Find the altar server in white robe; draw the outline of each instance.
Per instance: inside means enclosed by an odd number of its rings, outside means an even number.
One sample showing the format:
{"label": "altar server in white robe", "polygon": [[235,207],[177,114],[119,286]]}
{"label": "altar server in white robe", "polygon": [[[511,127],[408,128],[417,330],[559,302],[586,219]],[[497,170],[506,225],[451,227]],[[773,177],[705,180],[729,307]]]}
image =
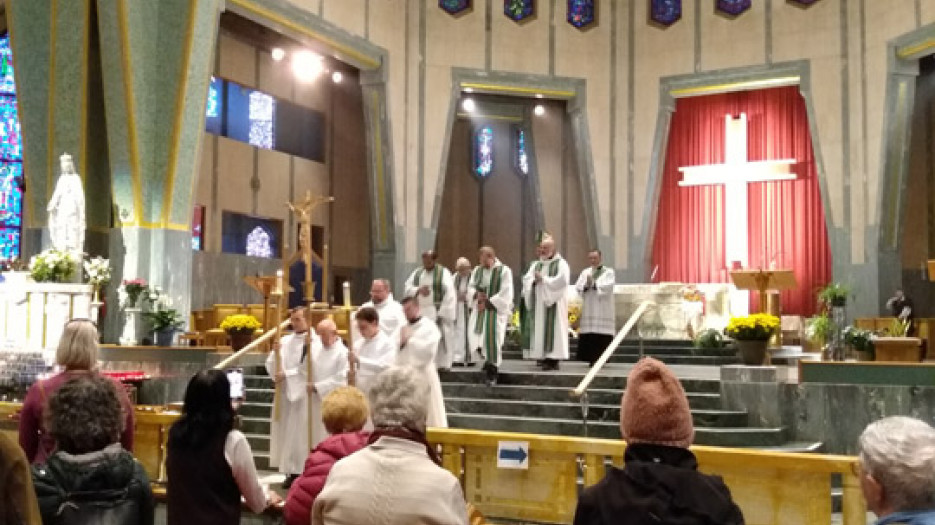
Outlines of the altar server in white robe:
{"label": "altar server in white robe", "polygon": [[448,348],[454,346],[453,335],[453,328],[456,312],[457,298],[454,291],[454,285],[451,273],[448,269],[437,263],[437,253],[433,250],[428,250],[422,253],[423,266],[413,271],[405,283],[405,296],[415,297],[420,307],[421,315],[435,322],[442,334],[442,339],[436,355],[436,367],[440,370],[446,370],[451,368],[453,360],[453,352]]}
{"label": "altar server in white robe", "polygon": [[454,366],[474,366],[478,356],[472,356],[468,339],[468,326],[472,309],[472,304],[468,297],[470,289],[472,268],[468,259],[461,256],[456,263],[456,272],[453,278],[456,298],[456,312],[452,335],[452,357]]}
{"label": "altar server in white robe", "polygon": [[479,264],[472,273],[468,300],[473,306],[468,326],[469,346],[475,356],[484,361],[487,385],[496,384],[498,371],[502,361],[502,349],[509,320],[512,314],[514,293],[511,269],[498,260],[493,247],[485,246],[479,250]]}
{"label": "altar server in white robe", "polygon": [[544,233],[539,248],[540,260],[531,265],[523,279],[523,298],[533,324],[530,333],[530,357],[542,361],[543,370],[558,370],[560,361],[569,359],[568,335],[567,293],[570,282],[570,270],[565,260],[556,252],[554,240],[550,235]]}
{"label": "altar server in white robe", "polygon": [[316,446],[329,436],[322,420],[321,407],[322,399],[336,388],[347,385],[347,376],[349,363],[348,356],[349,351],[337,333],[337,327],[333,319],[327,318],[318,323],[317,328],[318,341],[312,345],[313,369],[313,379],[310,383],[312,407],[312,439],[310,449]]}
{"label": "altar server in white robe", "polygon": [[379,315],[374,307],[364,307],[356,312],[356,324],[361,337],[355,340],[349,359],[356,371],[356,387],[367,394],[374,379],[380,372],[394,365],[398,351],[397,343],[389,338],[379,327]]}
{"label": "altar server in white robe", "polygon": [[[270,352],[266,361],[266,370],[276,383],[278,403],[278,418],[274,418],[271,426],[270,447],[270,464],[287,476],[287,484],[304,471],[304,463],[310,449],[308,431],[308,394],[307,365],[306,360],[309,347],[319,344],[317,335],[310,332],[305,307],[294,308],[290,316],[293,332],[274,343],[274,352]],[[280,365],[277,371],[275,360],[275,352],[277,348],[280,356]]]}
{"label": "altar server in white robe", "polygon": [[399,338],[399,350],[396,360],[396,365],[412,367],[429,387],[429,394],[427,426],[432,427],[448,427],[445,405],[440,381],[435,364],[435,354],[442,336],[434,322],[421,315],[418,303],[413,297],[405,297],[402,303],[408,322],[400,331]]}
{"label": "altar server in white robe", "polygon": [[577,356],[579,360],[588,362],[591,367],[611,342],[615,334],[615,311],[614,298],[615,274],[614,269],[602,265],[602,253],[596,249],[589,252],[588,257],[590,266],[581,272],[576,283],[576,289],[583,301],[579,329]]}
{"label": "altar server in white robe", "polygon": [[[361,307],[372,307],[376,309],[379,315],[380,325],[381,330],[394,342],[398,340],[399,329],[407,323],[400,303],[395,300],[391,291],[391,282],[386,279],[375,279],[372,284],[370,295],[372,301],[365,302]],[[361,337],[353,315],[351,321],[351,329],[352,341],[356,341]]]}

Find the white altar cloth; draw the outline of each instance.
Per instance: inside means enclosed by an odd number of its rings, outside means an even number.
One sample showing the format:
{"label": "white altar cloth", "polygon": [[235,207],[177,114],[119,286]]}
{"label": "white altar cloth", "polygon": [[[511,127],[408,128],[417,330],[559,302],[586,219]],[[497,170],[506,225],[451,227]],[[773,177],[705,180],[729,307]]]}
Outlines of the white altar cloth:
{"label": "white altar cloth", "polygon": [[0,347],[27,351],[54,350],[57,346],[66,322],[74,318],[91,318],[92,286],[87,284],[37,283],[27,280],[28,272],[9,272],[3,274],[4,281],[0,283]]}

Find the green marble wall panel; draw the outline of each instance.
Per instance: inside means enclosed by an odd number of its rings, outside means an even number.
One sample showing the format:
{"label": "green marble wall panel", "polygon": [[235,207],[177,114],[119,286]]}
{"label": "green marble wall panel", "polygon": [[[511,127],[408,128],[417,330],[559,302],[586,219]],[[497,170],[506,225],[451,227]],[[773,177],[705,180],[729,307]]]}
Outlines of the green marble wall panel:
{"label": "green marble wall panel", "polygon": [[25,222],[27,227],[43,227],[46,221],[44,210],[51,195],[58,172],[58,156],[65,151],[73,155],[77,169],[85,178],[87,163],[85,132],[87,117],[87,88],[90,17],[90,0],[33,0],[8,4],[8,23],[11,31],[16,75],[19,110],[24,141],[24,163],[27,188],[25,207]]}
{"label": "green marble wall panel", "polygon": [[190,218],[193,183],[204,120],[204,106],[216,40],[220,0],[161,0],[157,2],[135,2],[127,0],[98,0],[99,19],[108,121],[110,154],[114,194],[119,219],[124,226],[187,230]]}

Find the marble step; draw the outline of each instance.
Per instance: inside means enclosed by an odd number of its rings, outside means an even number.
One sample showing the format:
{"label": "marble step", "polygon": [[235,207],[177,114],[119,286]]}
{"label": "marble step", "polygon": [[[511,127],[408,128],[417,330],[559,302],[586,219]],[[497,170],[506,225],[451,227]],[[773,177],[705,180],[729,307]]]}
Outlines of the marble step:
{"label": "marble step", "polygon": [[[542,371],[531,371],[503,372],[499,374],[498,384],[506,386],[514,385],[556,386],[571,389],[579,384],[584,375],[584,368],[577,367],[581,370],[563,370],[546,372]],[[460,383],[481,383],[483,374],[476,366],[472,368],[457,368],[440,374],[441,383],[451,382]],[[714,379],[687,379],[680,379],[684,389],[688,392],[720,392],[719,380]],[[598,389],[615,389],[622,390],[626,384],[626,378],[622,376],[597,375],[591,384],[591,388]]]}
{"label": "marble step", "polygon": [[[556,435],[585,436],[585,431],[581,421],[573,421],[560,419],[529,417],[515,417],[486,414],[448,414],[449,426],[456,428],[467,428],[481,430],[502,431]],[[758,428],[736,427],[723,428],[695,427],[695,444],[703,445],[733,447],[772,447],[782,445],[785,441],[785,431],[780,428]],[[589,422],[586,436],[609,439],[620,439],[619,422]]]}
{"label": "marble step", "polygon": [[239,407],[238,414],[244,417],[263,417],[268,419],[272,412],[272,402],[268,403],[247,401]]}
{"label": "marble step", "polygon": [[248,417],[242,415],[240,419],[240,425],[239,429],[245,434],[270,435],[271,417],[271,413],[264,414],[266,415]]}
{"label": "marble step", "polygon": [[[649,351],[644,352],[644,356],[653,357],[669,365],[683,364],[688,365],[695,365],[718,366],[730,364],[737,364],[741,362],[732,348],[728,353],[718,349],[718,354],[710,355],[695,355],[671,353],[656,353]],[[624,364],[636,363],[640,358],[638,351],[622,353],[618,350],[608,361],[609,363]],[[519,360],[523,358],[522,353],[518,351],[507,351],[503,353],[504,360]],[[575,360],[575,355],[571,354],[572,360]]]}
{"label": "marble step", "polygon": [[[644,354],[656,356],[661,355],[684,355],[707,356],[733,356],[737,354],[737,350],[732,347],[726,347],[717,349],[703,348],[697,348],[693,346],[652,345],[644,344],[643,349]],[[639,345],[631,344],[622,344],[617,347],[614,355],[639,355],[640,349]],[[522,351],[518,349],[506,349],[503,351],[504,357],[522,355]],[[576,355],[576,349],[571,346],[570,351],[572,356]]]}
{"label": "marble step", "polygon": [[[578,404],[570,396],[570,388],[565,387],[530,385],[498,385],[491,387],[479,383],[479,377],[477,382],[463,383],[442,383],[442,390],[445,398],[461,398],[513,400],[536,403],[543,402],[572,402]],[[721,408],[720,394],[712,392],[686,392],[690,407],[694,409],[716,410]],[[619,405],[622,395],[622,389],[590,389],[589,394],[589,403],[600,405]]]}
{"label": "marble step", "polygon": [[260,453],[265,453],[268,455],[270,448],[270,438],[268,433],[260,434],[244,432],[255,458]]}
{"label": "marble step", "polygon": [[[570,402],[540,402],[532,403],[521,400],[500,400],[450,397],[445,399],[445,404],[448,414],[488,414],[518,417],[541,417],[551,419],[560,419],[580,421],[582,413],[580,405]],[[747,412],[710,409],[692,409],[694,425],[706,427],[745,427],[748,423]],[[589,404],[588,409],[588,421],[620,422],[620,404]]]}

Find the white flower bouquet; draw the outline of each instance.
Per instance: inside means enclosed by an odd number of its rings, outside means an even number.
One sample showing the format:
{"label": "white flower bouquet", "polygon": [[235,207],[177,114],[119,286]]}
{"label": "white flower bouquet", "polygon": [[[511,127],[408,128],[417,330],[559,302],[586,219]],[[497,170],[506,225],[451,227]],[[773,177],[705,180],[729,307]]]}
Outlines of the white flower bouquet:
{"label": "white flower bouquet", "polygon": [[84,270],[87,275],[89,284],[96,288],[100,288],[110,282],[111,278],[111,269],[109,260],[101,257],[95,257],[83,262]]}
{"label": "white flower bouquet", "polygon": [[77,262],[71,254],[51,248],[40,253],[32,257],[30,261],[29,268],[32,279],[37,282],[67,282],[74,273],[77,267]]}

